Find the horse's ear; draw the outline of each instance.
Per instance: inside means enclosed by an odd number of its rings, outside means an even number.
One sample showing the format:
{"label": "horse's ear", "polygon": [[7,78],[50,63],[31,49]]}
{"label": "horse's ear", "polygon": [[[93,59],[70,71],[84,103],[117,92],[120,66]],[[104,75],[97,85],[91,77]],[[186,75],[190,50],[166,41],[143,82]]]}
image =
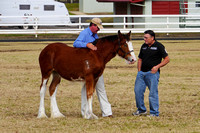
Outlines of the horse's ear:
{"label": "horse's ear", "polygon": [[121,33],[119,29],[118,31],[118,35],[122,34]]}
{"label": "horse's ear", "polygon": [[118,31],[118,36],[120,39],[122,35],[119,29]]}
{"label": "horse's ear", "polygon": [[130,41],[131,30],[127,35],[127,41]]}
{"label": "horse's ear", "polygon": [[131,30],[128,34],[129,37],[131,34]]}

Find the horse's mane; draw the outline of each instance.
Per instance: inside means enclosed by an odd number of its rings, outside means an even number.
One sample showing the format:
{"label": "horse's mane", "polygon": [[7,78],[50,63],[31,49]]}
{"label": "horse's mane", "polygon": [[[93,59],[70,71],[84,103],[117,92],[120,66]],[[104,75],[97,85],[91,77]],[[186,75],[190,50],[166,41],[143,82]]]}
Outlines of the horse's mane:
{"label": "horse's mane", "polygon": [[[113,42],[114,41],[117,39],[118,39],[118,35],[109,35],[111,36],[106,36],[95,40],[93,43],[93,45],[96,45],[98,41],[104,42],[105,41]],[[126,39],[128,41],[130,41],[130,37],[128,35],[122,34]]]}
{"label": "horse's mane", "polygon": [[113,42],[114,41],[117,39],[118,39],[118,35],[109,35],[111,36],[106,36],[95,40],[93,43],[93,45],[96,45],[98,41],[104,42],[105,41]]}

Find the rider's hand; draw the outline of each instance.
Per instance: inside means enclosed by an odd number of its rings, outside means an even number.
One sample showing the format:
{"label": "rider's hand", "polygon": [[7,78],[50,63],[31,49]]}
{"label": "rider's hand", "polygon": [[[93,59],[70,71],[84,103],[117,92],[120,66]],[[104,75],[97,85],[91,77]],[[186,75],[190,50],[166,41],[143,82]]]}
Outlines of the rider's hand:
{"label": "rider's hand", "polygon": [[97,50],[97,47],[91,43],[89,43],[86,45],[89,49],[93,50]]}

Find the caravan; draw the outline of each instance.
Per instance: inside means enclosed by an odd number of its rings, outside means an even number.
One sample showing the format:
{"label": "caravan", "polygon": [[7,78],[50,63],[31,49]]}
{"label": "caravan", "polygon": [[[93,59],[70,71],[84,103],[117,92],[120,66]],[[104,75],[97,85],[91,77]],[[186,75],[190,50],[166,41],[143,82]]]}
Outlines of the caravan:
{"label": "caravan", "polygon": [[[44,25],[48,24],[52,26],[55,25],[66,25],[71,23],[68,11],[64,3],[53,1],[55,0],[1,0],[0,3],[0,17],[0,24],[11,24],[16,25],[20,28],[28,29],[29,28],[36,28],[37,26],[36,24],[40,25],[44,24]],[[30,25],[33,24],[35,25]]]}

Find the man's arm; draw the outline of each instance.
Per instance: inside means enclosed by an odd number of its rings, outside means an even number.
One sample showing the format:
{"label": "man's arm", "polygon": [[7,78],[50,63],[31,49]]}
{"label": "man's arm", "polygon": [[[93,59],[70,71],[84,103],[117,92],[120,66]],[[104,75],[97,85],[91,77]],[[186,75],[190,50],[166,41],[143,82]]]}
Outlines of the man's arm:
{"label": "man's arm", "polygon": [[97,50],[97,47],[95,46],[91,43],[86,42],[85,39],[85,35],[82,33],[80,33],[80,34],[73,44],[74,47],[79,48],[88,48],[93,50]]}
{"label": "man's arm", "polygon": [[140,59],[139,57],[137,67],[138,68],[138,72],[141,71],[142,61],[141,57]]}
{"label": "man's arm", "polygon": [[151,70],[152,73],[156,73],[158,70],[160,68],[164,66],[170,62],[169,56],[166,56],[163,61],[159,64],[153,67]]}

